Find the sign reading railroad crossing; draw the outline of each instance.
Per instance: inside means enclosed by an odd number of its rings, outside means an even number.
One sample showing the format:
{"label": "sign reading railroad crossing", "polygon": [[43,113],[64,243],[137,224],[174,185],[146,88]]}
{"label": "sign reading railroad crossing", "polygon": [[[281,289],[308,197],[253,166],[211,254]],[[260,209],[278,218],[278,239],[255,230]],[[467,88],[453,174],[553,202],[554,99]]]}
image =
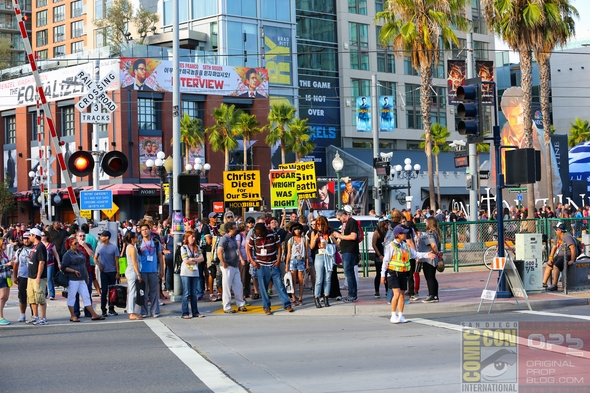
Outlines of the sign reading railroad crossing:
{"label": "sign reading railroad crossing", "polygon": [[[107,124],[111,122],[111,115],[118,107],[116,103],[106,94],[106,90],[109,85],[116,80],[116,74],[111,70],[104,78],[97,83],[94,82],[92,76],[82,69],[75,77],[87,88],[88,93],[79,100],[75,106],[81,112],[81,123]],[[91,113],[85,113],[84,111],[89,106],[91,106]],[[109,113],[103,113],[101,107],[105,109]]]}

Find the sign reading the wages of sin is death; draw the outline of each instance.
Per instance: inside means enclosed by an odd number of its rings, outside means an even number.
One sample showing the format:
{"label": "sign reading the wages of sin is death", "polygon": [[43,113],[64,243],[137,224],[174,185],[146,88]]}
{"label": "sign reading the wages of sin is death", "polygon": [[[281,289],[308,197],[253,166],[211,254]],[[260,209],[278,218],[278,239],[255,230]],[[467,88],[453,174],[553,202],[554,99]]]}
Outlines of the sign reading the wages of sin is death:
{"label": "sign reading the wages of sin is death", "polygon": [[278,169],[295,169],[296,171],[297,191],[299,199],[308,199],[317,197],[317,182],[315,168],[315,162],[297,162],[299,163],[280,164]]}
{"label": "sign reading the wages of sin is death", "polygon": [[260,171],[229,171],[223,172],[224,182],[224,196],[225,208],[260,207],[261,202]]}
{"label": "sign reading the wages of sin is death", "polygon": [[270,177],[270,185],[271,207],[273,209],[296,209],[298,206],[297,179],[297,171],[293,169],[290,170],[284,169],[278,170],[271,170],[269,175]]}

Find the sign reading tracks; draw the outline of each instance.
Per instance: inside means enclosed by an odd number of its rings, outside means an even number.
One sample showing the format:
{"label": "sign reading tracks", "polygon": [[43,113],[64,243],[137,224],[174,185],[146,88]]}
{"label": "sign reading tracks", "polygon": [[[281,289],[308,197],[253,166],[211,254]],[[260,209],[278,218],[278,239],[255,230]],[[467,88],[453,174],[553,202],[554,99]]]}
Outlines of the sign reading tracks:
{"label": "sign reading tracks", "polygon": [[[81,123],[90,123],[107,124],[111,122],[111,113],[115,111],[118,107],[114,101],[106,94],[106,89],[110,84],[116,80],[116,74],[111,70],[102,80],[97,83],[93,81],[92,76],[82,69],[75,77],[88,89],[88,93],[79,100],[75,106],[82,113]],[[92,104],[92,111],[89,113],[82,112]],[[100,106],[104,107],[109,113],[102,113]]]}

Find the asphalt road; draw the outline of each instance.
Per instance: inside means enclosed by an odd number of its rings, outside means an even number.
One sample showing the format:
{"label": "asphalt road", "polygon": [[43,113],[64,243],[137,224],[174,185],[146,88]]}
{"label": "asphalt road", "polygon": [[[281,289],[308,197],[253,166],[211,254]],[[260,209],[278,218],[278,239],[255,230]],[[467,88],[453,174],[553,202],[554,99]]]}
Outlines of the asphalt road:
{"label": "asphalt road", "polygon": [[[401,325],[392,325],[386,315],[339,315],[319,316],[277,311],[273,316],[240,314],[208,314],[207,318],[184,320],[175,315],[135,322],[128,321],[123,314],[100,322],[69,323],[66,310],[52,309],[50,325],[41,327],[15,323],[0,328],[0,349],[3,361],[0,370],[0,392],[42,391],[49,392],[209,392],[408,392],[461,392],[461,322],[515,322],[546,331],[558,326],[556,333],[571,329],[573,336],[580,331],[554,325],[563,321],[579,322],[589,333],[590,309],[587,305],[556,310],[528,312],[452,313],[429,315],[410,315],[411,322]],[[572,372],[583,369],[586,374],[590,362],[588,358],[577,358],[584,363],[571,368]],[[575,372],[571,378],[578,386],[590,386],[590,381],[575,379]],[[583,336],[584,352],[590,347],[590,337]],[[9,307],[6,313],[13,321],[16,310]],[[556,382],[543,385],[556,390]],[[543,352],[544,359],[552,354]]]}

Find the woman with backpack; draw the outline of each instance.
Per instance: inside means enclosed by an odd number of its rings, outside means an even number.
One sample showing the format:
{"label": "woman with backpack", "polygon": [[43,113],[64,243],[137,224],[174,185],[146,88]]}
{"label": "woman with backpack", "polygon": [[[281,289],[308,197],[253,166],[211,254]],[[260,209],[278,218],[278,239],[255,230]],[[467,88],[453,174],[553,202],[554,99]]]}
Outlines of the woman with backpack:
{"label": "woman with backpack", "polygon": [[292,235],[287,242],[286,263],[288,264],[288,268],[292,275],[294,282],[297,275],[299,286],[299,298],[295,300],[295,294],[292,295],[292,303],[295,305],[303,305],[303,290],[304,274],[305,270],[309,268],[309,264],[308,251],[306,241],[303,235],[303,226],[297,222],[291,225],[290,231]]}
{"label": "woman with backpack", "polygon": [[56,262],[58,270],[61,263],[60,258],[55,246],[52,242],[50,235],[47,231],[43,231],[42,234],[41,241],[45,246],[47,250],[47,288],[50,300],[54,300],[55,298],[54,274],[56,273]]}

